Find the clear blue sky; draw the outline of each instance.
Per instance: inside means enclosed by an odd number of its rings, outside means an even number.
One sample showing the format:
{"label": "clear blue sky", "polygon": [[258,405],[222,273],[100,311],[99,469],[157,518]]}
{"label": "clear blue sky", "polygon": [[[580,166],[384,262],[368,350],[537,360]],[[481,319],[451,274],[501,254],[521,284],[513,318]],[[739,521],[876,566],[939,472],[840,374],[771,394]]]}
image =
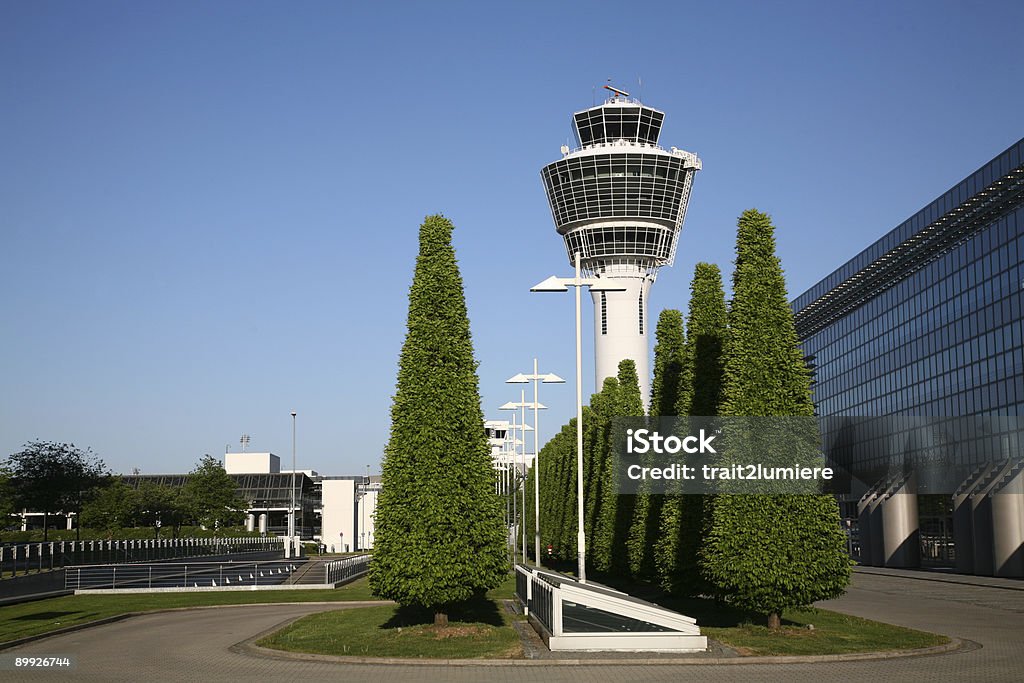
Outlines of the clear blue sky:
{"label": "clear blue sky", "polygon": [[[1020,2],[964,3],[513,3],[11,2],[0,3],[0,320],[0,456],[38,438],[90,446],[116,471],[179,472],[251,434],[250,449],[291,456],[291,410],[297,410],[299,465],[333,475],[376,470],[385,444],[419,224],[427,213],[443,212],[456,223],[455,241],[466,287],[486,415],[519,395],[504,379],[531,367],[533,357],[571,383],[544,389],[541,434],[546,437],[573,414],[572,297],[528,293],[532,283],[570,270],[538,176],[568,138],[571,112],[591,106],[607,78],[667,114],[661,143],[697,152],[703,158],[674,268],[663,270],[651,296],[651,312],[685,307],[694,262],[716,261],[730,277],[735,218],[749,206],[772,214],[791,296],[797,295],[1024,134],[1023,6]],[[592,355],[584,370],[585,395],[593,390]]]}

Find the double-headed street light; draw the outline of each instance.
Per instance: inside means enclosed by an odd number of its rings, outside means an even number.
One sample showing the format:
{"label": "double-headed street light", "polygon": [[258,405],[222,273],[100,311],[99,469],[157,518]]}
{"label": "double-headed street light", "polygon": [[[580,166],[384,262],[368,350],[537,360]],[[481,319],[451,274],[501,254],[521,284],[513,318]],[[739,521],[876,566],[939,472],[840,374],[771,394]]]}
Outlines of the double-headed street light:
{"label": "double-headed street light", "polygon": [[[525,408],[533,404],[525,403],[525,390],[521,390],[521,399],[519,403],[511,402],[507,402],[500,407],[501,410],[513,410],[520,409],[522,413],[522,418],[518,427],[522,432],[522,452],[523,458],[522,477],[525,482],[527,468],[526,459],[526,432],[536,430],[525,423]],[[521,551],[523,563],[527,564],[526,543],[526,528],[525,524],[526,504],[526,490],[524,485],[522,488],[522,514],[523,518],[521,523],[522,531],[522,547]],[[515,415],[513,412],[513,427],[514,431],[516,427],[515,420]]]}
{"label": "double-headed street light", "polygon": [[[294,549],[298,544],[295,538],[296,530],[296,500],[295,487],[296,465],[296,421],[297,411],[291,411],[291,415],[293,424],[292,453],[292,468],[290,492],[290,509],[288,534],[289,538],[288,543],[290,547]],[[286,557],[292,556],[288,553]]]}
{"label": "double-headed street light", "polygon": [[[505,496],[511,495],[512,508],[510,512],[506,498],[506,513],[509,529],[513,531],[511,539],[511,546],[512,562],[515,563],[516,548],[518,533],[516,529],[517,511],[518,506],[515,485],[518,480],[515,475],[516,467],[517,447],[522,442],[518,439],[516,417],[513,411],[511,424],[511,428],[507,430],[502,449],[503,482]],[[508,404],[508,407],[502,405],[501,410],[510,410],[514,408],[514,404]]]}
{"label": "double-headed street light", "polygon": [[625,291],[624,287],[607,284],[599,278],[581,278],[580,253],[576,252],[574,260],[575,264],[575,274],[573,278],[560,278],[552,276],[531,288],[531,292],[564,292],[570,287],[575,287],[576,377],[577,411],[577,503],[578,532],[577,536],[578,554],[578,576],[581,583],[586,583],[585,564],[585,536],[583,514],[583,445],[582,392],[581,298],[580,291],[583,286],[589,287],[591,292],[600,291]]}
{"label": "double-headed street light", "polygon": [[529,375],[520,373],[507,380],[506,383],[525,383],[532,380],[534,392],[532,405],[534,410],[534,459],[533,463],[535,487],[535,561],[538,567],[541,563],[539,516],[539,421],[538,410],[546,407],[538,403],[538,383],[562,383],[566,381],[554,374],[546,374],[542,375],[538,373],[538,360],[533,358],[533,373]]}

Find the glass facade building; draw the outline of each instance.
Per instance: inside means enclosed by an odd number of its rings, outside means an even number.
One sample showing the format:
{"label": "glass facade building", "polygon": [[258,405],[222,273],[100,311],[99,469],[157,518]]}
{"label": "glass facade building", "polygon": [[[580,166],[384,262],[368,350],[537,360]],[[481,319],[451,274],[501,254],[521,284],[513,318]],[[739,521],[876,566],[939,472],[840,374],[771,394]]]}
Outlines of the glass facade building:
{"label": "glass facade building", "polygon": [[[247,513],[258,516],[264,513],[267,517],[267,531],[272,534],[286,535],[288,526],[288,511],[291,505],[292,485],[294,480],[297,513],[296,517],[297,533],[304,538],[312,538],[320,532],[319,510],[322,505],[319,484],[303,473],[290,473],[277,473],[232,474],[228,476],[236,482],[238,495],[248,503]],[[124,482],[136,489],[143,482],[176,488],[182,488],[189,478],[189,474],[141,475],[123,475]]]}
{"label": "glass facade building", "polygon": [[[1024,416],[1024,180],[1024,143],[1022,139],[946,192],[793,301],[796,328],[813,373],[814,405],[824,419],[826,444],[838,438],[827,430],[843,423],[830,418],[888,416],[937,419],[975,417],[1014,427],[1016,416]],[[953,537],[954,495],[944,493],[919,497],[917,508],[920,561],[959,566],[970,539]],[[845,446],[858,470],[882,479],[893,474],[892,439],[848,438]],[[975,438],[953,449],[950,462],[967,473],[1022,454],[1007,451],[1007,439]],[[867,552],[863,490],[839,499],[854,535]],[[876,489],[873,495],[884,500],[896,482],[865,482]],[[998,485],[1010,485],[1013,473],[1000,471]]]}

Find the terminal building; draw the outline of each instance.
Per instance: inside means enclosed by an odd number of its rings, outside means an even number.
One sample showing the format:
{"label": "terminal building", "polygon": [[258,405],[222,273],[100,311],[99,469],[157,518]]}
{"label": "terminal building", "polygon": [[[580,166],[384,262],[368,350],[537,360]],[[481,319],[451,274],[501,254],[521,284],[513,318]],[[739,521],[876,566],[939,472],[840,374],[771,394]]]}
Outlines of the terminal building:
{"label": "terminal building", "polygon": [[1024,143],[1022,139],[947,191],[793,301],[796,328],[813,374],[814,403],[822,421],[825,454],[851,473],[849,490],[839,496],[855,556],[864,564],[895,567],[942,566],[980,575],[1024,576],[1024,442],[1017,421],[1024,421],[1024,358],[1022,316],[1024,298]]}
{"label": "terminal building", "polygon": [[[288,533],[288,512],[294,508],[297,534],[304,540],[320,540],[330,553],[373,549],[374,515],[381,486],[380,476],[325,476],[311,470],[293,471],[280,469],[280,457],[270,452],[228,452],[224,458],[225,472],[237,483],[239,495],[248,502],[247,526],[252,530],[283,536]],[[136,487],[144,481],[180,488],[187,480],[188,474],[135,474],[122,477],[128,484]],[[295,505],[292,509],[292,498],[293,484]]]}

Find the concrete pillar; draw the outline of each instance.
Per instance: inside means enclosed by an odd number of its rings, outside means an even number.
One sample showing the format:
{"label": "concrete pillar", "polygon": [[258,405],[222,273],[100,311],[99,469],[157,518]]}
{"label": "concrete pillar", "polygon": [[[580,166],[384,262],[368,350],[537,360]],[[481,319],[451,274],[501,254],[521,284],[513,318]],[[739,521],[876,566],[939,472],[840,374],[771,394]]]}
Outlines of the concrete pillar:
{"label": "concrete pillar", "polygon": [[996,481],[990,494],[993,531],[993,567],[995,576],[1016,578],[1024,577],[1024,461],[1018,460],[1010,465],[1000,478]]}
{"label": "concrete pillar", "polygon": [[993,489],[1010,467],[1010,461],[1003,461],[995,464],[979,482],[971,495],[974,571],[974,575],[990,576],[994,575],[995,569],[993,550],[993,514],[991,493]]}
{"label": "concrete pillar", "polygon": [[974,470],[968,476],[957,488],[952,496],[953,516],[953,534],[955,546],[955,564],[957,572],[969,574],[974,572],[974,544],[972,524],[972,509],[970,495],[974,488],[992,466],[991,463],[985,463]]}
{"label": "concrete pillar", "polygon": [[880,505],[883,531],[884,566],[894,568],[912,568],[920,566],[920,546],[918,508],[915,480],[912,474],[895,480],[885,493]]}

